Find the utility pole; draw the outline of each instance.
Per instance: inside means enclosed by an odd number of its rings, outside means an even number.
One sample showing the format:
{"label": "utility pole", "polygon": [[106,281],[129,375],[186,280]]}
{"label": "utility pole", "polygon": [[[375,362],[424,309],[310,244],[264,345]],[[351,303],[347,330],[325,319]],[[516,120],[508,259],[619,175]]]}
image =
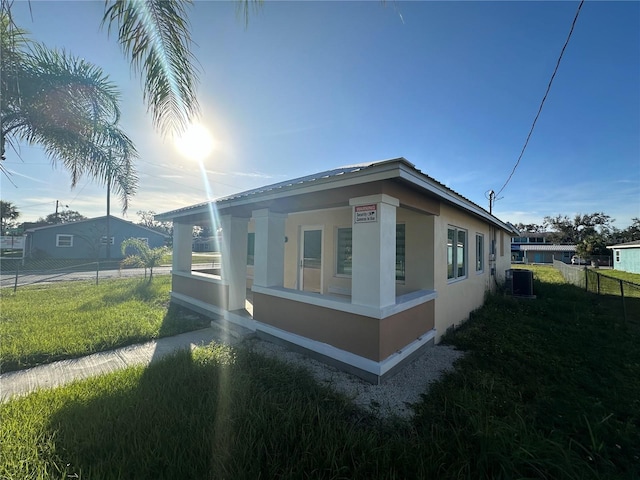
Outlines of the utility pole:
{"label": "utility pole", "polygon": [[[59,223],[59,216],[58,212],[59,206],[59,200],[56,200],[56,204],[55,215],[56,223]],[[68,208],[68,205],[62,205],[67,208]]]}
{"label": "utility pole", "polygon": [[489,193],[489,213],[492,214],[492,210],[493,204],[495,200],[495,192],[492,190],[490,190]]}

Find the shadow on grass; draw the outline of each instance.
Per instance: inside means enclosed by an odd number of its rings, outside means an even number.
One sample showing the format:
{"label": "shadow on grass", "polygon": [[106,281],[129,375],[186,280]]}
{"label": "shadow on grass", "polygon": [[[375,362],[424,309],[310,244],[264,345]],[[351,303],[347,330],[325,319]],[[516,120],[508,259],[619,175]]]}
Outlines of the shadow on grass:
{"label": "shadow on grass", "polygon": [[317,384],[309,374],[241,349],[215,346],[195,351],[193,355],[185,351],[154,364],[142,372],[122,372],[85,388],[93,392],[89,398],[80,393],[51,417],[49,428],[56,438],[56,447],[50,458],[68,477],[83,478],[213,479],[218,478],[248,479],[263,478],[388,478],[409,459],[397,433],[376,428],[344,400]]}

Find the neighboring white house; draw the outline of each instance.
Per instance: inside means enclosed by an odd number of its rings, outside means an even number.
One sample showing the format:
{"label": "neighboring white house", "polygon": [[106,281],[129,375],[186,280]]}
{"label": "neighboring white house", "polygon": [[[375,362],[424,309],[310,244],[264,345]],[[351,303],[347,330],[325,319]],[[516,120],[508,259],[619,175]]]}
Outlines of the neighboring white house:
{"label": "neighboring white house", "polygon": [[[335,169],[157,215],[155,219],[174,222],[172,288],[171,301],[204,313],[218,315],[256,331],[259,336],[291,345],[375,383],[397,370],[427,346],[437,343],[446,330],[465,321],[472,311],[482,306],[486,293],[504,281],[505,271],[510,268],[510,239],[518,233],[513,227],[422,172],[403,158]],[[192,230],[195,225],[222,228],[221,270],[219,275],[191,271]]]}
{"label": "neighboring white house", "polygon": [[556,260],[569,264],[576,250],[576,245],[562,245],[552,243],[548,238],[551,234],[548,232],[522,232],[511,239],[511,259],[512,263],[523,263],[527,264],[536,263],[547,263],[551,264]]}

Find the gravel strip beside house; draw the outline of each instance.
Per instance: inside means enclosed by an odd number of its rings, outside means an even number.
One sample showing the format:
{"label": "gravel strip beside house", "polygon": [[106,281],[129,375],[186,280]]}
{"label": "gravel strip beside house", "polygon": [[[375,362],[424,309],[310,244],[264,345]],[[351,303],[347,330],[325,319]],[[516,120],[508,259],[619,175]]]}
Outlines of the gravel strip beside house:
{"label": "gravel strip beside house", "polygon": [[408,419],[412,417],[414,413],[410,405],[419,402],[421,394],[426,393],[430,384],[438,379],[445,373],[452,370],[454,362],[463,356],[463,352],[448,346],[436,346],[426,349],[424,353],[413,362],[405,367],[397,374],[381,385],[373,385],[361,379],[303,355],[289,350],[281,346],[252,337],[246,344],[256,352],[278,358],[288,363],[307,368],[319,383],[326,385],[350,398],[356,405],[381,418],[397,417]]}

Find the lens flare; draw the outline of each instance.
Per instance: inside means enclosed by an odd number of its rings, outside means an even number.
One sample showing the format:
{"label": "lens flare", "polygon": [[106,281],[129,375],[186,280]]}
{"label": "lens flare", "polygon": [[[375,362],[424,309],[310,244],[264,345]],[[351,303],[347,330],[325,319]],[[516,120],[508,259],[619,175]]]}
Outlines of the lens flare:
{"label": "lens flare", "polygon": [[215,147],[215,141],[206,127],[201,124],[192,124],[183,135],[175,140],[175,146],[181,155],[189,159],[201,162],[212,152]]}

